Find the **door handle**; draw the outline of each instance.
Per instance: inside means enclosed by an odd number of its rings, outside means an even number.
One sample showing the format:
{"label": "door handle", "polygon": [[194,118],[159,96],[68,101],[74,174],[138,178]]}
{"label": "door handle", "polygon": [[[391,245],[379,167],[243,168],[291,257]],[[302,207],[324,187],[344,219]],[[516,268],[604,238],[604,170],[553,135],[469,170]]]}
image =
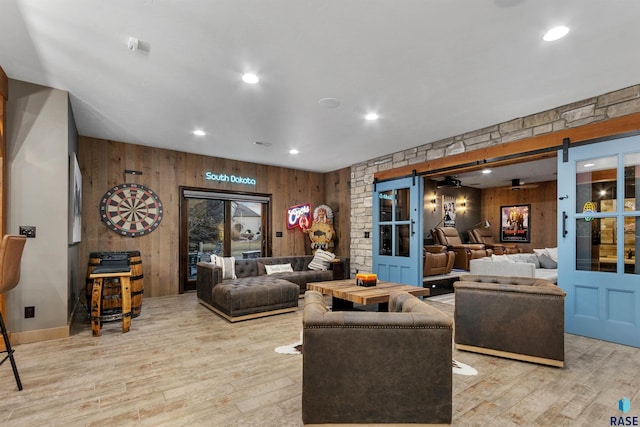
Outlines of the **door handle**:
{"label": "door handle", "polygon": [[567,211],[563,211],[562,216],[562,223],[563,235],[563,239],[568,233],[566,223],[568,216],[566,212]]}
{"label": "door handle", "polygon": [[416,234],[415,233],[414,227],[415,221],[413,220],[411,220],[411,234],[412,236]]}

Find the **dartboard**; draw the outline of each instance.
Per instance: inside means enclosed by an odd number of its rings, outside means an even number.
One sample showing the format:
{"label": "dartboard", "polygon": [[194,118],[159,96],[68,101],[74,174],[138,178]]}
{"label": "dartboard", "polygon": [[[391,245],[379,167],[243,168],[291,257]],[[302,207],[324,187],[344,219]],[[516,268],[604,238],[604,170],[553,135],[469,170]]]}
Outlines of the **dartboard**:
{"label": "dartboard", "polygon": [[162,220],[163,214],[163,206],[158,196],[155,192],[141,184],[125,184],[115,186],[104,194],[100,204],[100,212],[102,220],[111,230],[119,234],[133,237],[145,235],[156,229]]}

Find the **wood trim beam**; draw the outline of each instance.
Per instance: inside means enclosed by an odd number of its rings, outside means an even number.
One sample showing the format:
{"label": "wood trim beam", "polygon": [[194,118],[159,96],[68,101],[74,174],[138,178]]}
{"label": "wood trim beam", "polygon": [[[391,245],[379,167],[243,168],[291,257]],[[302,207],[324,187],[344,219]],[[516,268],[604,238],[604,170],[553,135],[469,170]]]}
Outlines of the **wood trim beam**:
{"label": "wood trim beam", "polygon": [[[571,144],[633,132],[640,130],[640,112],[630,115],[568,129],[484,148],[402,167],[378,172],[373,175],[379,181],[411,176],[414,169],[421,175],[429,176],[448,175],[465,171],[477,170],[489,165],[493,167],[557,156],[555,151],[548,151],[555,148],[560,149],[564,138],[569,138]],[[429,173],[433,171],[437,171],[447,168],[456,168],[444,173]]]}
{"label": "wood trim beam", "polygon": [[0,65],[0,97],[6,99],[8,99],[8,77]]}

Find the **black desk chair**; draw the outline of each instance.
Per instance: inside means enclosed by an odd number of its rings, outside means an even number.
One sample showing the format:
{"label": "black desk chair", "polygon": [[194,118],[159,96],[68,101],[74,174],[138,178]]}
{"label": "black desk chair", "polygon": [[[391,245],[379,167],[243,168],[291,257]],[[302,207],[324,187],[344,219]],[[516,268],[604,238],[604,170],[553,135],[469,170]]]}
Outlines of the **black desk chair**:
{"label": "black desk chair", "polygon": [[[0,246],[0,294],[4,293],[12,289],[18,285],[20,278],[20,272],[21,258],[26,240],[26,236],[10,235],[5,235]],[[19,390],[23,389],[20,379],[10,342],[2,313],[0,313],[0,327],[4,340],[5,350],[0,353],[7,353],[0,363],[1,366],[8,358],[10,360],[17,385]]]}

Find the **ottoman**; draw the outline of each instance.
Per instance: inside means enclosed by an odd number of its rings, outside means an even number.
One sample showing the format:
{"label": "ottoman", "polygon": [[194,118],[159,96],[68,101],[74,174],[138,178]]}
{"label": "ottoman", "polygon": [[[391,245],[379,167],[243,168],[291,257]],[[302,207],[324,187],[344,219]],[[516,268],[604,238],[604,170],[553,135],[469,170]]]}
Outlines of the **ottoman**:
{"label": "ottoman", "polygon": [[271,278],[267,276],[255,276],[230,280],[226,280],[213,288],[213,303],[210,309],[230,322],[245,320],[277,314],[296,311],[298,307],[298,301],[300,290],[298,285],[283,279]]}

